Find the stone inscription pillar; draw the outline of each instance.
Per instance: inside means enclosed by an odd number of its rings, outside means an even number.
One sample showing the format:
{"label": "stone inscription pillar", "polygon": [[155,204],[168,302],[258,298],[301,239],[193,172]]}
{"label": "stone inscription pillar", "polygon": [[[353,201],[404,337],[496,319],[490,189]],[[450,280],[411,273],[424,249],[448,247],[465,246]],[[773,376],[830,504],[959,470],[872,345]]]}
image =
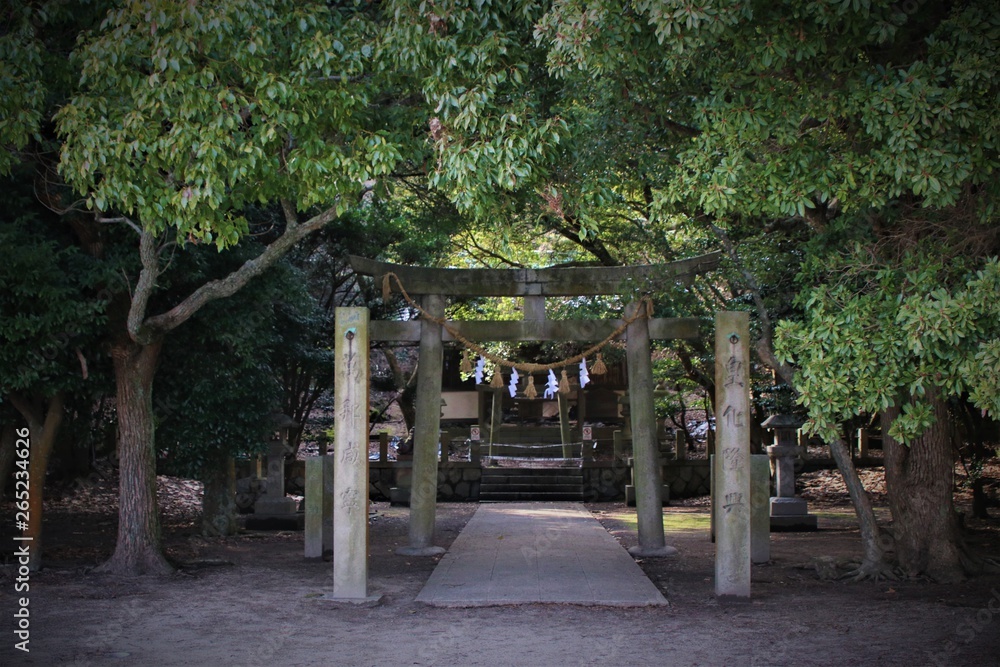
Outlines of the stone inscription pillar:
{"label": "stone inscription pillar", "polygon": [[[662,487],[662,471],[660,466],[653,395],[653,382],[648,319],[641,317],[628,326],[626,347],[629,393],[629,403],[633,453],[633,477],[635,488],[637,521],[639,545],[628,550],[634,555],[645,557],[675,555],[677,549],[665,545],[663,522]],[[642,304],[632,303],[626,310],[626,318],[631,317]]]}
{"label": "stone inscription pillar", "polygon": [[305,458],[305,501],[304,554],[306,558],[320,558],[326,550],[332,550],[333,513],[333,489],[334,457],[329,455]]}
{"label": "stone inscription pillar", "polygon": [[716,335],[715,356],[716,404],[716,450],[714,459],[716,552],[715,575],[715,593],[719,599],[748,600],[750,596],[751,566],[751,524],[749,367],[749,315],[741,312],[718,312],[715,318]]}
{"label": "stone inscription pillar", "polygon": [[[425,318],[421,318],[416,405],[416,422],[414,428],[414,441],[410,498],[409,545],[396,550],[401,555],[423,555],[428,556],[443,553],[444,549],[433,545],[436,509],[438,470],[438,446],[440,442],[441,393],[443,364],[442,325]],[[421,306],[434,317],[443,317],[445,301],[441,295],[425,295]]]}
{"label": "stone inscription pillar", "polygon": [[767,563],[770,559],[770,463],[768,455],[751,455],[751,559],[753,563]]}
{"label": "stone inscription pillar", "polygon": [[367,600],[368,492],[369,362],[368,308],[341,308],[335,310],[335,455],[333,522],[333,598],[343,600]]}

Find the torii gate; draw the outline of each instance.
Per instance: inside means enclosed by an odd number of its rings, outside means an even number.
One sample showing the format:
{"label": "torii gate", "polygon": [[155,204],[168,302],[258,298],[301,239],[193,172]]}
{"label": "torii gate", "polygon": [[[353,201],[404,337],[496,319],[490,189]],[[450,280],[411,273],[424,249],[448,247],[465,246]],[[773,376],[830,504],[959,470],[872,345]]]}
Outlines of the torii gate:
{"label": "torii gate", "polygon": [[[502,296],[523,297],[523,321],[467,321],[447,323],[465,338],[476,341],[602,341],[623,324],[623,320],[546,320],[544,298],[643,293],[677,282],[689,283],[696,275],[716,269],[722,254],[718,252],[669,263],[628,267],[521,269],[444,269],[402,266],[350,255],[350,263],[355,273],[374,277],[378,285],[390,273],[395,274],[410,295],[419,298],[420,306],[434,318],[444,318],[445,295],[465,297]],[[625,332],[639,545],[630,550],[636,556],[663,556],[677,552],[665,544],[662,516],[662,472],[658,463],[650,339],[698,339],[700,322],[695,318],[639,318],[628,325]],[[445,550],[433,545],[437,492],[437,450],[440,432],[440,408],[443,362],[443,343],[454,338],[438,323],[423,317],[418,321],[371,321],[370,341],[420,342],[410,505],[409,544],[397,551],[404,555],[437,555]],[[640,305],[635,301],[626,308],[625,317],[630,319]]]}

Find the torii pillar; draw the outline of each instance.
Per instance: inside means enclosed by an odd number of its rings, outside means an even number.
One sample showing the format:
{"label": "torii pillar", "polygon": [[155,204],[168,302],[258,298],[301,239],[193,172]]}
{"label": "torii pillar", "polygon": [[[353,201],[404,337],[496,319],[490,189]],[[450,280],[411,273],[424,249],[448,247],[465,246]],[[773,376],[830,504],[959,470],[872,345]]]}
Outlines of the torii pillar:
{"label": "torii pillar", "polygon": [[[420,319],[420,336],[416,403],[415,410],[414,441],[410,498],[409,544],[396,550],[399,555],[420,556],[430,556],[444,553],[445,549],[433,544],[437,498],[438,462],[437,452],[440,441],[441,394],[443,367],[442,326],[438,323],[424,317]],[[426,294],[422,300],[422,308],[433,317],[440,318],[444,315],[444,297],[436,294]]]}
{"label": "torii pillar", "polygon": [[[677,549],[666,545],[663,523],[662,496],[662,472],[660,464],[656,428],[650,343],[648,312],[647,317],[640,317],[628,325],[626,336],[626,352],[628,369],[629,405],[632,435],[637,522],[639,545],[628,550],[632,555],[641,557],[670,556],[677,554]],[[648,307],[646,302],[631,303],[626,310],[626,318],[634,317],[638,309]]]}

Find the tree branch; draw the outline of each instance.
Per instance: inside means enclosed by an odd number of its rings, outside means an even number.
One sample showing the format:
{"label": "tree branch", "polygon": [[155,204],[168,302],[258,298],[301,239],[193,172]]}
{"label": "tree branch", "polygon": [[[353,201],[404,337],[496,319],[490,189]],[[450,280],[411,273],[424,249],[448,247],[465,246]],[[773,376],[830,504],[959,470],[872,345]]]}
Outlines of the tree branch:
{"label": "tree branch", "polygon": [[[246,285],[251,279],[259,275],[274,264],[302,239],[337,218],[336,207],[330,207],[307,221],[287,228],[283,234],[264,249],[260,255],[247,261],[223,279],[211,281],[200,287],[179,304],[167,312],[145,320],[142,327],[152,336],[158,337],[172,330],[186,321],[205,305],[215,300],[230,296]],[[130,311],[130,334],[132,315]],[[135,310],[135,302],[133,298],[133,310]]]}
{"label": "tree branch", "polygon": [[131,298],[126,324],[129,335],[136,343],[143,345],[151,344],[155,339],[155,334],[145,325],[145,318],[149,299],[153,292],[159,272],[159,254],[154,233],[143,229],[140,233],[140,258],[142,267],[137,284]]}
{"label": "tree branch", "polygon": [[[708,374],[694,362],[691,354],[685,349],[683,345],[679,345],[676,349],[677,356],[687,376],[695,380],[705,390],[711,392],[714,397],[715,387],[715,382],[714,377]],[[703,355],[707,352],[698,340],[698,346],[692,345],[692,341],[684,341],[689,345],[694,348],[699,355]]]}
{"label": "tree branch", "polygon": [[296,209],[292,202],[284,198],[280,201],[286,224],[286,228],[292,228],[298,225],[298,217]]}
{"label": "tree branch", "polygon": [[350,83],[362,80],[371,75],[363,74],[362,75],[348,76],[337,75],[315,76],[309,79],[313,81],[327,82],[346,82]]}
{"label": "tree branch", "polygon": [[684,136],[691,137],[696,137],[703,133],[699,129],[682,124],[667,118],[660,117],[656,119],[665,127]]}
{"label": "tree branch", "polygon": [[527,268],[526,265],[507,258],[480,245],[476,240],[473,234],[466,232],[465,236],[472,245],[474,247],[486,255],[502,263],[515,268]]}
{"label": "tree branch", "polygon": [[561,219],[563,224],[553,221],[552,229],[567,239],[579,245],[596,257],[604,266],[618,266],[622,263],[614,257],[599,238],[580,239],[581,228],[571,217],[563,215]]}
{"label": "tree branch", "polygon": [[97,218],[97,222],[104,224],[113,224],[124,223],[130,227],[140,235],[143,233],[141,228],[133,221],[130,218],[122,216],[123,217],[105,218],[101,217]]}
{"label": "tree branch", "polygon": [[773,326],[765,304],[762,297],[760,286],[755,277],[740,259],[735,246],[726,232],[710,220],[706,220],[708,225],[720,239],[724,247],[746,283],[757,310],[761,328],[761,335],[755,347],[758,354],[762,361],[780,375],[784,382],[794,389],[794,369],[788,365],[779,363],[773,350]]}
{"label": "tree branch", "polygon": [[881,531],[877,523],[870,496],[864,488],[850,454],[848,447],[842,438],[838,437],[828,444],[832,455],[844,480],[858,519],[862,539],[863,557],[861,566],[855,575],[857,579],[885,576],[892,571],[885,564],[885,551],[882,546]]}

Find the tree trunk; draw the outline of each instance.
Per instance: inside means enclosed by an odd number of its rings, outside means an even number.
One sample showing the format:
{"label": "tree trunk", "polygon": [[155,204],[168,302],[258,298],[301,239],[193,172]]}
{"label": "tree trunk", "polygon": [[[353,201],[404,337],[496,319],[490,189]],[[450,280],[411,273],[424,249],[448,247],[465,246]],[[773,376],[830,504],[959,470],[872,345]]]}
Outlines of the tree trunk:
{"label": "tree trunk", "polygon": [[48,399],[40,397],[30,400],[13,394],[9,399],[27,421],[30,434],[29,468],[28,525],[22,532],[23,536],[30,538],[31,544],[28,567],[31,572],[41,570],[42,558],[42,533],[44,484],[49,460],[64,414],[64,398],[61,392]]}
{"label": "tree trunk", "polygon": [[5,422],[0,431],[0,500],[2,500],[6,489],[6,485],[11,475],[15,458],[16,428],[12,422]]}
{"label": "tree trunk", "polygon": [[40,430],[32,429],[31,440],[29,474],[29,484],[31,491],[29,506],[30,517],[29,528],[23,534],[32,537],[32,547],[29,563],[29,570],[34,571],[41,569],[42,559],[42,531],[44,486],[49,459],[64,415],[62,394],[58,393],[50,399]]}
{"label": "tree trunk", "polygon": [[152,395],[152,388],[160,346],[159,342],[148,345],[140,345],[128,340],[119,340],[112,349],[117,394],[119,477],[119,525],[116,547],[111,559],[102,565],[100,570],[118,575],[165,574],[173,572],[162,551],[156,489],[156,467]]}
{"label": "tree trunk", "polygon": [[864,488],[852,459],[848,447],[842,438],[838,438],[828,445],[845,482],[859,522],[862,545],[862,563],[856,574],[859,578],[870,577],[888,576],[890,572],[885,562],[880,530],[877,524],[870,497]]}
{"label": "tree trunk", "polygon": [[202,526],[203,535],[207,537],[222,537],[235,535],[238,531],[235,478],[235,460],[221,451],[203,477],[204,486]]}
{"label": "tree trunk", "polygon": [[899,413],[899,408],[891,408],[882,413],[882,425],[887,489],[893,520],[896,552],[899,565],[907,576],[924,575],[944,584],[963,579],[961,534],[953,504],[953,485],[954,463],[949,432],[949,417],[946,404],[935,388],[927,390],[926,398],[933,406],[935,422],[926,432],[907,447],[889,436],[889,428]]}

